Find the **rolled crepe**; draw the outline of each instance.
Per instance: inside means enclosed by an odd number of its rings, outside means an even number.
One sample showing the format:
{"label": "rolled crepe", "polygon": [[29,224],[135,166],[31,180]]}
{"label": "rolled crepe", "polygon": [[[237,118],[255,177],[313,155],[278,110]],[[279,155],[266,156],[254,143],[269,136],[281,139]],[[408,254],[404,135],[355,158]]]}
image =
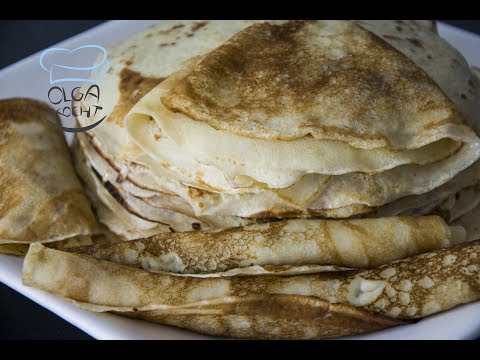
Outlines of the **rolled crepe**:
{"label": "rolled crepe", "polygon": [[96,221],[72,165],[66,142],[60,127],[54,125],[60,122],[54,110],[42,103],[34,100],[15,98],[0,101],[0,252],[16,253],[21,254],[29,244],[36,242],[47,243],[72,239],[78,237],[91,235]]}
{"label": "rolled crepe", "polygon": [[[163,271],[188,274],[215,274],[239,268],[262,267],[273,271],[272,266],[330,265],[351,268],[371,268],[396,260],[459,243],[465,241],[465,232],[462,227],[449,227],[439,216],[399,217],[372,219],[344,220],[291,220],[233,228],[218,231],[159,234],[150,238],[104,246],[88,246],[71,250],[75,252],[150,271]],[[306,266],[304,270],[312,273],[313,268]],[[276,267],[277,271],[287,269]]]}
{"label": "rolled crepe", "polygon": [[31,246],[24,263],[23,280],[25,285],[32,286],[61,296],[84,308],[94,311],[114,311],[120,314],[178,326],[208,334],[261,338],[317,338],[359,333],[396,325],[409,320],[422,318],[480,298],[480,241],[474,241],[404,259],[370,270],[350,271],[291,276],[252,276],[213,278],[198,278],[154,273],[94,258],[88,255],[71,253],[46,248],[39,244]]}

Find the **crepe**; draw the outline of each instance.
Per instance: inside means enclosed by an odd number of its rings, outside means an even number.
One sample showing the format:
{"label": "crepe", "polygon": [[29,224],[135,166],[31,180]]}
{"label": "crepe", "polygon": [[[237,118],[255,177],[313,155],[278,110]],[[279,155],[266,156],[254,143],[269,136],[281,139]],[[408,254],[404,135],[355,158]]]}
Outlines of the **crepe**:
{"label": "crepe", "polygon": [[[0,183],[2,188],[0,192],[0,252],[22,254],[30,244],[38,242],[47,243],[62,241],[68,244],[71,239],[91,235],[96,221],[81,185],[72,166],[69,152],[61,128],[55,125],[60,123],[54,110],[39,101],[28,99],[14,98],[0,101]],[[89,242],[82,241],[83,246]]]}
{"label": "crepe", "polygon": [[[344,21],[296,21],[277,24],[259,23],[246,28],[204,57],[192,59],[183,69],[163,81],[141,99],[126,116],[125,124],[131,139],[152,159],[145,162],[160,183],[171,186],[171,178],[178,179],[170,189],[186,199],[198,215],[234,215],[243,217],[272,216],[322,216],[341,217],[362,213],[406,195],[424,193],[442,185],[480,157],[478,138],[465,122],[464,115],[471,117],[478,82],[461,56],[428,28],[420,26],[414,29],[422,42],[424,37],[427,56],[436,43],[440,44],[437,53],[457,62],[463,78],[455,82],[442,81],[457,102],[457,107],[435,81],[444,74],[430,71],[434,81],[415,61],[403,53],[403,43],[394,48],[359,25]],[[470,85],[469,96],[459,103],[457,94]],[[124,157],[134,156],[127,147],[123,153]],[[432,70],[437,60],[433,58],[427,68]],[[385,25],[370,23],[382,29]]]}
{"label": "crepe", "polygon": [[90,246],[74,249],[75,252],[150,271],[163,271],[188,274],[225,272],[232,269],[252,266],[291,265],[329,265],[352,268],[372,268],[395,260],[459,243],[465,241],[465,232],[463,228],[450,227],[438,216],[426,217],[401,217],[336,221],[337,220],[291,220],[206,232],[195,232],[168,234],[159,234],[150,238],[100,247]]}
{"label": "crepe", "polygon": [[338,336],[376,330],[428,316],[480,298],[479,265],[480,241],[474,241],[400,260],[371,270],[350,271],[291,276],[239,276],[216,278],[199,278],[153,273],[80,254],[69,253],[46,248],[39,244],[32,245],[24,262],[23,279],[24,284],[48,291],[69,300],[86,309],[99,312],[112,311],[120,314],[182,327],[207,334],[247,338],[317,338]]}
{"label": "crepe", "polygon": [[107,225],[110,230],[124,240],[129,240],[148,237],[154,234],[165,232],[176,232],[231,227],[248,224],[248,221],[235,217],[195,217],[190,206],[177,196],[166,193],[159,193],[146,190],[137,187],[127,179],[120,181],[118,174],[99,154],[88,148],[90,144],[83,134],[78,134],[73,147],[75,154],[75,168],[84,181],[87,189],[87,193],[94,207],[100,222]]}

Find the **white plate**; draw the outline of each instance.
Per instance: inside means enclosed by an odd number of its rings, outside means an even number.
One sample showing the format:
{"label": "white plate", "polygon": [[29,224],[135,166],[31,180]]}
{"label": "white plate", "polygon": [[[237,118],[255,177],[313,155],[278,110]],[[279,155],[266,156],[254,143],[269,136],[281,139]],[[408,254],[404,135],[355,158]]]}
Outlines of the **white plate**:
{"label": "white plate", "polygon": [[[97,339],[210,339],[207,337],[179,329],[126,318],[110,314],[89,312],[78,309],[72,304],[42,291],[22,285],[21,278],[22,259],[0,254],[0,281],[58,315]],[[422,320],[416,324],[397,327],[374,333],[351,337],[351,339],[472,339],[480,336],[480,301]],[[41,69],[38,62],[40,54],[39,52],[0,71],[0,98],[19,96],[46,100],[45,86],[47,73]],[[122,39],[158,21],[111,21],[57,44],[57,46],[70,49],[89,44],[105,45]],[[470,63],[480,67],[480,36],[440,23],[439,32],[458,49],[459,49]]]}

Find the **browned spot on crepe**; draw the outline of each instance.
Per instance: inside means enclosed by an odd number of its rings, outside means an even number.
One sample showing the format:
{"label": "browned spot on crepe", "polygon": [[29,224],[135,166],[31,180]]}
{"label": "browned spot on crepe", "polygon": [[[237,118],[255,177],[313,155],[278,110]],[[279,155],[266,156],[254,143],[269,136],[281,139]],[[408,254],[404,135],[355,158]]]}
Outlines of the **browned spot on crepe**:
{"label": "browned spot on crepe", "polygon": [[214,196],[213,194],[206,190],[194,187],[189,187],[188,190],[188,195],[193,199],[203,198],[203,197],[211,195]]}
{"label": "browned spot on crepe", "polygon": [[188,37],[193,37],[195,32],[204,27],[208,24],[208,21],[203,21],[201,22],[196,22],[192,23],[191,28],[190,26],[190,31],[185,35]]}
{"label": "browned spot on crepe", "polygon": [[384,34],[383,37],[383,38],[387,39],[396,40],[402,39],[398,37],[393,35]]}
{"label": "browned spot on crepe", "polygon": [[287,218],[348,218],[354,215],[362,215],[367,214],[375,210],[375,207],[371,207],[363,204],[355,204],[339,208],[325,209],[315,209],[295,210],[282,208],[280,207],[272,208],[250,215],[249,218],[258,219]]}
{"label": "browned spot on crepe", "polygon": [[207,25],[208,21],[203,21],[201,22],[197,22],[193,23],[191,27],[191,31],[195,32],[196,31]]}
{"label": "browned spot on crepe", "polygon": [[413,45],[417,47],[423,48],[423,46],[421,40],[416,38],[407,38],[408,41]]}
{"label": "browned spot on crepe", "polygon": [[[17,179],[13,176],[5,176],[5,172],[0,171],[0,183],[3,189],[0,195],[0,214],[6,214],[10,209],[14,209],[23,201],[23,197],[21,192],[16,191],[16,186],[21,179],[19,178]],[[1,153],[2,147],[0,142],[0,151]]]}
{"label": "browned spot on crepe", "polygon": [[114,122],[123,128],[123,121],[125,116],[136,103],[147,93],[165,79],[163,78],[145,77],[138,72],[132,70],[125,67],[120,73],[120,79],[119,86],[120,96],[119,101],[109,116],[107,120],[108,121]]}

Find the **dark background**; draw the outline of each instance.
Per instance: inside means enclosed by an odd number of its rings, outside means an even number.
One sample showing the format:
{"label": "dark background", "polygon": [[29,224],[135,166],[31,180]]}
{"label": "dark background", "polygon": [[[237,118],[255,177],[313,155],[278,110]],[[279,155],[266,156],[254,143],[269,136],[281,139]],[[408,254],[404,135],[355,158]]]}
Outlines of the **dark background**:
{"label": "dark background", "polygon": [[[0,339],[92,339],[92,338],[52,313],[0,283]],[[99,24],[103,22],[102,20],[50,20],[46,21],[36,20],[7,21],[3,20],[0,23],[0,43],[3,49],[0,53],[0,69],[17,61],[29,55]],[[446,23],[480,34],[480,20],[445,20]],[[1,87],[7,84],[0,84]]]}

